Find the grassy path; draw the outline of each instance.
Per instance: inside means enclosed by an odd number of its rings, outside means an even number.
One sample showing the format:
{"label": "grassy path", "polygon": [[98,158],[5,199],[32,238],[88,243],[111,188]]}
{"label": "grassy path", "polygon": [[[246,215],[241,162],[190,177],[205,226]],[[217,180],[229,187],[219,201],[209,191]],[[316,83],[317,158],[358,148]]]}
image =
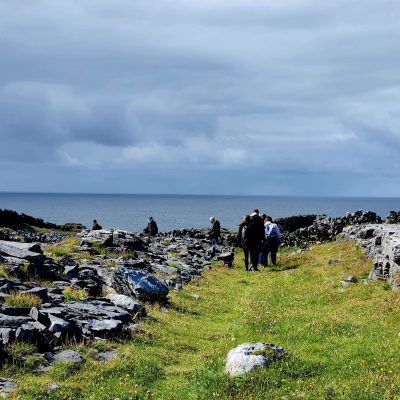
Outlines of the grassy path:
{"label": "grassy path", "polygon": [[[141,324],[141,330],[126,344],[112,344],[119,352],[119,357],[105,364],[93,360],[93,348],[79,348],[87,360],[79,369],[70,365],[57,365],[51,372],[38,376],[26,373],[21,379],[17,398],[28,399],[284,399],[400,399],[400,292],[385,291],[383,282],[359,283],[343,289],[339,282],[351,274],[363,278],[369,270],[370,264],[362,259],[360,248],[351,243],[342,242],[315,246],[312,251],[284,259],[282,271],[265,270],[260,273],[246,273],[241,264],[241,255],[237,257],[238,262],[233,270],[218,267],[206,272],[203,278],[185,287],[183,291],[171,295],[171,306],[167,311],[156,306],[149,312],[151,319]],[[283,346],[288,354],[282,362],[273,364],[268,369],[236,379],[230,379],[224,374],[223,367],[227,351],[242,342],[269,341]],[[48,391],[48,383],[58,383],[59,390]],[[329,258],[340,260],[338,264],[328,265]],[[111,345],[95,343],[94,347],[101,348]]]}

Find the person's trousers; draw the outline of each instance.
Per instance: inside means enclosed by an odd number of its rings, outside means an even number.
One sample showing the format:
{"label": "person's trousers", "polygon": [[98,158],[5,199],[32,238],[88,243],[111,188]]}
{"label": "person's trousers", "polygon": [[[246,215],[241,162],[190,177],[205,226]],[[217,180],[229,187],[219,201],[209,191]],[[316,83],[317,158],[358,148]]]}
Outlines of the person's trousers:
{"label": "person's trousers", "polygon": [[249,247],[243,247],[244,261],[246,270],[250,269],[249,268]]}
{"label": "person's trousers", "polygon": [[260,248],[257,246],[253,247],[250,247],[250,259],[253,270],[257,270],[257,268],[259,260],[259,254]]}
{"label": "person's trousers", "polygon": [[267,267],[268,263],[269,254],[271,259],[271,264],[276,265],[277,252],[281,243],[279,239],[280,238],[274,237],[266,240],[264,247],[265,261]]}

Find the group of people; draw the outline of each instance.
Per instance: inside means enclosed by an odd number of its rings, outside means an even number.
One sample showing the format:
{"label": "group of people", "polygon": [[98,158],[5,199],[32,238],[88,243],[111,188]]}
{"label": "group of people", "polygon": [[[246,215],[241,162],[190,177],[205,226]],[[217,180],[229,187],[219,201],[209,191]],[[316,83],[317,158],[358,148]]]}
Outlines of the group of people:
{"label": "group of people", "polygon": [[[266,214],[260,215],[259,210],[255,208],[250,215],[245,215],[239,225],[238,237],[238,241],[243,250],[244,256],[245,267],[247,271],[251,270],[258,271],[258,265],[261,264],[267,267],[270,258],[272,264],[276,266],[277,258],[277,252],[281,242],[280,240],[282,235],[277,224],[273,222],[272,218]],[[221,244],[221,227],[220,223],[216,218],[212,216],[210,222],[212,226],[208,233],[212,246]],[[151,236],[156,236],[158,233],[158,227],[156,221],[151,217],[149,217],[147,227],[142,231]],[[95,219],[93,221],[92,230],[102,229]]]}
{"label": "group of people", "polygon": [[272,264],[276,266],[277,258],[277,254],[281,241],[281,237],[282,235],[277,224],[273,222],[272,217],[264,214],[261,217],[258,209],[254,209],[252,214],[244,216],[239,226],[238,239],[243,250],[244,256],[245,267],[247,271],[251,270],[258,271],[258,266],[260,263],[266,267],[268,266],[269,258],[270,258]]}

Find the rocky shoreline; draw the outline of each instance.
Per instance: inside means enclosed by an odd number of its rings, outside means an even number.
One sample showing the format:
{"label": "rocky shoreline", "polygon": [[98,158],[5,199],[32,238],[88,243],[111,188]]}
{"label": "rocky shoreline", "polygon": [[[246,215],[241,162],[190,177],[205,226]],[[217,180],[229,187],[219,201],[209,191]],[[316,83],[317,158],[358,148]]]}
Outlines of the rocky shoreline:
{"label": "rocky shoreline", "polygon": [[[3,275],[0,279],[0,349],[18,341],[33,343],[41,351],[51,351],[58,346],[71,340],[75,342],[88,341],[98,338],[112,338],[127,335],[136,328],[136,322],[147,313],[143,303],[159,302],[168,307],[168,294],[171,289],[180,289],[182,285],[201,275],[202,271],[212,267],[212,262],[222,262],[232,266],[233,258],[233,248],[229,246],[210,247],[205,232],[194,230],[175,231],[161,234],[154,238],[117,230],[83,231],[78,234],[69,254],[58,256],[47,252],[51,248],[44,245],[0,240],[0,260]],[[39,306],[9,305],[15,296],[33,296],[39,300]],[[74,292],[83,295],[81,299],[67,298]]]}
{"label": "rocky shoreline", "polygon": [[[128,337],[138,331],[138,321],[146,315],[146,305],[157,302],[167,309],[169,290],[180,290],[184,284],[200,277],[203,271],[212,268],[214,263],[223,263],[229,267],[233,265],[234,249],[237,245],[235,232],[223,231],[222,245],[210,246],[206,230],[187,229],[164,232],[154,237],[118,230],[104,230],[92,231],[83,229],[76,233],[57,230],[41,233],[9,229],[2,232],[0,243],[0,352],[16,342],[32,343],[42,358],[44,368],[59,358],[57,351],[64,343],[77,343]],[[324,216],[298,216],[277,220],[284,233],[282,240],[284,246],[306,247],[311,243],[334,240],[338,237],[358,241],[366,250],[366,255],[375,261],[369,279],[387,279],[395,289],[400,285],[397,277],[400,273],[400,224],[400,213],[392,212],[385,223],[373,212],[357,211],[340,218],[331,218]],[[75,228],[84,228],[78,224],[70,224]],[[72,361],[78,355],[70,354]]]}

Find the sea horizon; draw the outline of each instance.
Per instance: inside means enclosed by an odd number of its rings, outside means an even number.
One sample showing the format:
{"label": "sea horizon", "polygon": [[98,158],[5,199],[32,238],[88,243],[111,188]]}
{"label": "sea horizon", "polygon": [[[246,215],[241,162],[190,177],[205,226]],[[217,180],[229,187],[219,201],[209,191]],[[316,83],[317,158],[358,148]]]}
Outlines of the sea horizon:
{"label": "sea horizon", "polygon": [[41,195],[99,195],[104,196],[108,195],[112,196],[116,195],[121,196],[175,196],[208,197],[260,197],[283,198],[285,197],[290,198],[305,198],[338,199],[400,199],[400,196],[371,196],[361,195],[355,196],[345,195],[341,196],[329,195],[318,195],[274,194],[275,195],[267,194],[211,194],[203,193],[199,194],[193,193],[146,193],[108,192],[49,192],[45,191],[41,192],[23,191],[4,191],[0,190],[0,194],[18,194]]}
{"label": "sea horizon", "polygon": [[151,216],[157,221],[160,231],[187,228],[206,228],[210,226],[209,219],[212,215],[220,220],[222,227],[232,230],[236,229],[243,215],[248,214],[255,208],[275,218],[286,217],[294,215],[314,214],[338,217],[357,210],[374,211],[384,219],[391,210],[400,211],[400,198],[379,197],[353,197],[253,195],[159,194],[97,193],[82,193],[0,192],[0,208],[13,210],[40,218],[61,225],[68,222],[81,223],[86,226],[90,226],[92,220],[97,219],[104,228],[113,228],[131,231],[140,231],[146,226],[147,218]]}

